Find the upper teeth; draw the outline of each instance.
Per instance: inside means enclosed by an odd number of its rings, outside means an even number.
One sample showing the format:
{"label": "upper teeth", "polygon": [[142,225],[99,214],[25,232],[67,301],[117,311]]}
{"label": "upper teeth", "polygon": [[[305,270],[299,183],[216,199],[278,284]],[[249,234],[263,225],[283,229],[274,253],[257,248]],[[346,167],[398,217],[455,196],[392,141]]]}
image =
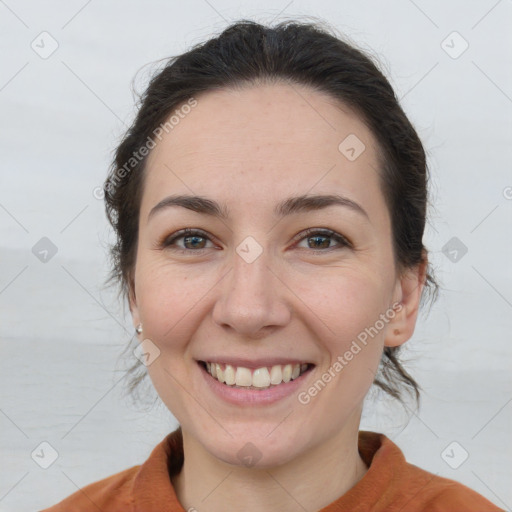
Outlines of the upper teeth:
{"label": "upper teeth", "polygon": [[297,364],[275,365],[269,368],[265,367],[258,368],[253,371],[244,367],[235,367],[231,365],[223,365],[216,363],[206,362],[207,371],[217,380],[228,385],[234,385],[244,387],[250,387],[265,388],[271,385],[277,385],[295,379],[308,368],[308,364]]}

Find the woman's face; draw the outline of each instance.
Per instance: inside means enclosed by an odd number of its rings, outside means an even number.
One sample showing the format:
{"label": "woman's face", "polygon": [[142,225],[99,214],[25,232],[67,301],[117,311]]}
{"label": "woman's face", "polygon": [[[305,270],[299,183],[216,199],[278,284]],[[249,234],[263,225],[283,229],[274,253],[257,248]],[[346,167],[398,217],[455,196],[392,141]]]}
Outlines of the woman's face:
{"label": "woman's face", "polygon": [[[241,91],[223,90],[197,96],[197,105],[157,142],[147,161],[145,186],[140,211],[139,237],[131,306],[134,324],[143,323],[144,352],[148,352],[148,372],[161,399],[181,424],[183,430],[212,456],[233,464],[245,464],[249,454],[264,467],[286,462],[335,437],[346,428],[358,429],[362,402],[375,376],[384,345],[399,345],[413,334],[420,291],[418,280],[397,276],[393,260],[390,218],[379,184],[375,139],[360,119],[329,97],[305,87],[281,84],[249,87]],[[199,196],[208,202],[188,201],[189,208],[164,201],[171,196]],[[204,362],[228,379],[240,384],[228,386],[207,373]],[[303,196],[345,197],[340,205],[330,200],[307,200]],[[289,373],[298,365],[305,372],[295,379]],[[194,233],[173,235],[186,228]]]}

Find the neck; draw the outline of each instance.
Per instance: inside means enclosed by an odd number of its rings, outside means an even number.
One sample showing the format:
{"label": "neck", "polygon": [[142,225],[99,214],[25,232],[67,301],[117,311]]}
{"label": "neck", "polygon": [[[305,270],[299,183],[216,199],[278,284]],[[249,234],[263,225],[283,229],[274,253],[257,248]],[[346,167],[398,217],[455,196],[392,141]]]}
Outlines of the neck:
{"label": "neck", "polygon": [[356,422],[352,421],[333,436],[286,464],[268,469],[260,469],[229,465],[207,454],[197,440],[183,430],[184,463],[181,472],[171,478],[178,499],[186,510],[199,510],[207,512],[225,512],[227,504],[239,504],[236,508],[242,508],[248,512],[267,512],[271,510],[279,510],[283,512],[295,512],[299,510],[320,510],[342,496],[362,478],[368,469],[358,453],[358,432],[360,415]]}

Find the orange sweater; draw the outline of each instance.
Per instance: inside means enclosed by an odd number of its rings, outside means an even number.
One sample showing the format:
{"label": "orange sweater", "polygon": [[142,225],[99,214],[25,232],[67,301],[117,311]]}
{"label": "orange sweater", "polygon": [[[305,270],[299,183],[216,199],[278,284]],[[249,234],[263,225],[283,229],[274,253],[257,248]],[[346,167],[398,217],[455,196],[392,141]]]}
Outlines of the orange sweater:
{"label": "orange sweater", "polygon": [[[495,512],[502,511],[485,498],[469,488],[453,480],[439,477],[407,462],[398,446],[382,434],[366,431],[359,431],[359,452],[369,469],[362,479],[346,493],[319,512],[459,512]],[[177,498],[169,476],[180,471],[183,463],[183,450],[181,430],[179,427],[155,447],[149,457],[142,465],[133,467],[86,486],[52,507],[46,509],[41,512],[83,512],[87,511],[118,512],[185,512]]]}

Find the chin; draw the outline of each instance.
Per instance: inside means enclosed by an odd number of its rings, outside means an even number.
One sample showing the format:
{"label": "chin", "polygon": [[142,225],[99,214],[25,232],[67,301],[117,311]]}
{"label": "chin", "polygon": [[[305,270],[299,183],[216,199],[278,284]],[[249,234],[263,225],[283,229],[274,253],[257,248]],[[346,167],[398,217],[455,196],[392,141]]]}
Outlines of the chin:
{"label": "chin", "polygon": [[[270,428],[262,429],[261,427],[245,428],[243,432],[236,434],[230,431],[234,437],[231,437],[224,432],[222,439],[204,432],[205,439],[203,445],[212,456],[228,464],[240,467],[259,469],[268,469],[288,463],[298,456],[303,451],[307,449],[307,441],[297,438],[301,436],[291,434],[289,427],[278,432],[275,424]],[[269,434],[274,428],[275,432]]]}

